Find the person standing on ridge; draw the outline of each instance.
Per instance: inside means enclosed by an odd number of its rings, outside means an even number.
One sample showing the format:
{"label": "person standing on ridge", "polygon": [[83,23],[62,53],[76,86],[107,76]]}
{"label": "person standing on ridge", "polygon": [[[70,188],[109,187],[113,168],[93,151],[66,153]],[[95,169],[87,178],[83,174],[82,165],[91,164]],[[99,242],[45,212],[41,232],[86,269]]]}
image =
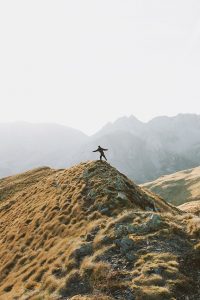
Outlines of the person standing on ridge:
{"label": "person standing on ridge", "polygon": [[97,146],[99,147],[95,150],[91,152],[100,152],[100,161],[102,161],[102,157],[104,157],[107,162],[107,159],[104,153],[104,151],[107,151],[109,149],[105,149],[100,146]]}

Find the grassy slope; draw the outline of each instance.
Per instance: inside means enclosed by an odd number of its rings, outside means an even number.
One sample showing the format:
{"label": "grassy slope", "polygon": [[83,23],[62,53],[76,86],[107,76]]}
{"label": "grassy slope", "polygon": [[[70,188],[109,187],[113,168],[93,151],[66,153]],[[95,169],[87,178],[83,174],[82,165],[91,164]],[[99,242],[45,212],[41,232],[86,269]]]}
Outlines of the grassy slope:
{"label": "grassy slope", "polygon": [[179,206],[178,208],[184,211],[198,215],[200,218],[200,201],[196,200],[198,201],[193,201],[187,202]]}
{"label": "grassy slope", "polygon": [[169,175],[163,176],[152,182],[147,183],[142,186],[146,188],[159,195],[169,202],[177,206],[187,202],[193,201],[200,200],[200,167],[196,168],[182,171]]}
{"label": "grassy slope", "polygon": [[0,237],[0,300],[21,299],[97,299],[101,300],[118,299],[180,299],[187,295],[189,300],[200,298],[198,286],[200,278],[198,271],[200,266],[200,246],[197,241],[200,226],[199,219],[187,214],[182,215],[180,211],[157,196],[145,191],[106,163],[96,162],[87,162],[66,170],[54,170],[47,168],[37,169],[20,175],[7,178],[0,181]]}

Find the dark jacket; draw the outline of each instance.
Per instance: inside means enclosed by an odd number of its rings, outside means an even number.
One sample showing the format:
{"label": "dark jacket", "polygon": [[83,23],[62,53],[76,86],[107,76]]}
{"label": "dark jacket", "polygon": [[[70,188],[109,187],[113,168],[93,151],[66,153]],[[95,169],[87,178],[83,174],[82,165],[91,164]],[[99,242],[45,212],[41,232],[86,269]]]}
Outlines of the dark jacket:
{"label": "dark jacket", "polygon": [[109,149],[105,149],[99,146],[98,147],[98,148],[92,152],[101,152],[99,153],[104,154],[104,151],[107,151]]}

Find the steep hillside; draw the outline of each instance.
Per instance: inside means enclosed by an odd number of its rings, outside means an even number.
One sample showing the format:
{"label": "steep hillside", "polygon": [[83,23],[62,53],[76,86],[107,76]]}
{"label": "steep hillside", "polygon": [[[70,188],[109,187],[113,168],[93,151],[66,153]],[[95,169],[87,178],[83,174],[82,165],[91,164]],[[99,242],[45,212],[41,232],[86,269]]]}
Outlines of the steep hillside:
{"label": "steep hillside", "polygon": [[41,299],[106,300],[116,299],[127,300],[185,299],[192,300],[200,298],[199,286],[200,282],[200,246],[198,242],[200,224],[199,219],[181,212],[157,196],[140,188],[109,164],[97,161],[93,162],[82,163],[66,170],[54,170],[47,168],[41,168],[16,176],[0,180],[0,237],[0,300],[22,299],[41,300]]}
{"label": "steep hillside", "polygon": [[163,176],[152,182],[147,183],[142,186],[146,188],[159,195],[166,200],[171,203],[177,206],[185,203],[186,202],[195,201],[200,200],[200,167],[190,169],[174,173],[169,175]]}
{"label": "steep hillside", "polygon": [[198,215],[200,218],[200,200],[198,201],[193,201],[187,202],[183,204],[178,206],[178,208],[186,212],[192,213]]}

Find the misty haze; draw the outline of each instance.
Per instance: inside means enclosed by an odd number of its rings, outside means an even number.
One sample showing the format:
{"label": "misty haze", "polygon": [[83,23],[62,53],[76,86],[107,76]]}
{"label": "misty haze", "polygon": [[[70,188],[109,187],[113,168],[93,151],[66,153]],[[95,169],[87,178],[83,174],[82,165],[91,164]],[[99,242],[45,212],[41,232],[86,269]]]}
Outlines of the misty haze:
{"label": "misty haze", "polygon": [[113,123],[109,123],[94,135],[88,136],[82,132],[68,127],[54,124],[40,124],[20,123],[0,124],[0,131],[1,142],[0,155],[0,173],[1,177],[15,174],[33,168],[43,166],[49,166],[53,168],[66,168],[82,161],[100,159],[97,154],[91,152],[98,145],[105,145],[109,150],[107,154],[109,163],[110,163],[138,183],[143,183],[154,179],[162,175],[172,173],[176,171],[194,167],[200,165],[200,115],[185,114],[181,114],[174,117],[157,117],[146,123],[141,122],[133,116],[120,118]]}

